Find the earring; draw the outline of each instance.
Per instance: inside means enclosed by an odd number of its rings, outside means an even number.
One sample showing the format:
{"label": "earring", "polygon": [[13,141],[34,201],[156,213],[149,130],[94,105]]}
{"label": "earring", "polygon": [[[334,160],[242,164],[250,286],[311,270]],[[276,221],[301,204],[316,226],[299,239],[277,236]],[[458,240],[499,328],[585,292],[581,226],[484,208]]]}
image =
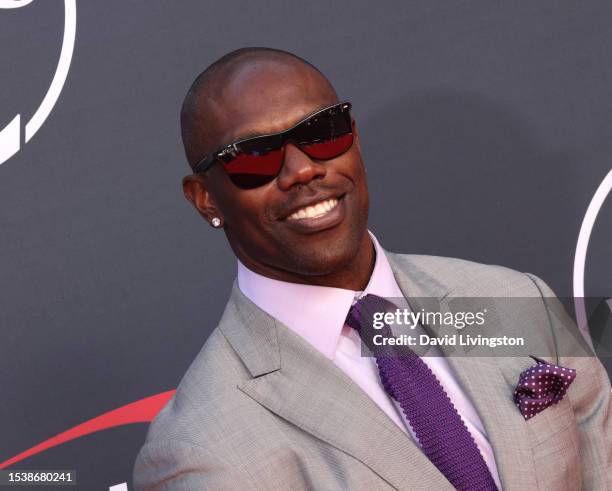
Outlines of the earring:
{"label": "earring", "polygon": [[212,226],[216,228],[218,228],[221,224],[221,219],[217,217],[213,217],[211,221]]}

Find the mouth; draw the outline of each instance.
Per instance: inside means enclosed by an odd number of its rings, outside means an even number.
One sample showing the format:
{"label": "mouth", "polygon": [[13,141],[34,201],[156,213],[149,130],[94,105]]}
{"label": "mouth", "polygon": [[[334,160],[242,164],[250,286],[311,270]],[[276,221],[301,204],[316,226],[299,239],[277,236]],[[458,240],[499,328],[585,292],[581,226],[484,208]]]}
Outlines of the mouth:
{"label": "mouth", "polygon": [[331,198],[329,199],[323,200],[313,204],[300,208],[287,217],[287,220],[302,220],[310,218],[318,218],[328,213],[338,205],[339,200],[335,198]]}
{"label": "mouth", "polygon": [[295,210],[283,220],[288,225],[295,230],[304,233],[312,233],[333,227],[340,223],[343,219],[345,214],[344,198],[344,194],[338,197],[327,198],[300,208]]}

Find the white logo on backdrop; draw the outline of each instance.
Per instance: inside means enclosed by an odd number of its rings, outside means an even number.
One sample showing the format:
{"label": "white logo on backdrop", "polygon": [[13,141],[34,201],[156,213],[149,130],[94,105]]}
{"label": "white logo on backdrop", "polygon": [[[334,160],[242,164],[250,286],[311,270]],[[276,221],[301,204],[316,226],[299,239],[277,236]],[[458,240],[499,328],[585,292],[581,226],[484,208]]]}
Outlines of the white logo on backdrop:
{"label": "white logo on backdrop", "polygon": [[573,282],[573,288],[576,318],[578,326],[587,340],[590,340],[587,317],[584,299],[585,295],[585,280],[584,276],[585,270],[587,251],[591,235],[597,216],[603,205],[606,199],[612,192],[612,169],[605,177],[597,189],[587,209],[582,223],[577,242],[574,261]]}
{"label": "white logo on backdrop", "polygon": [[[46,120],[58,99],[66,79],[70,65],[74,48],[76,29],[76,0],[64,0],[65,15],[63,39],[61,51],[57,67],[51,83],[41,103],[25,126],[24,143],[29,142]],[[20,150],[22,130],[21,115],[17,114],[0,132],[0,165]],[[9,9],[22,7],[30,4],[34,0],[0,0],[0,9]]]}
{"label": "white logo on backdrop", "polygon": [[0,8],[7,9],[18,8],[26,5],[32,2],[34,0],[0,0]]}

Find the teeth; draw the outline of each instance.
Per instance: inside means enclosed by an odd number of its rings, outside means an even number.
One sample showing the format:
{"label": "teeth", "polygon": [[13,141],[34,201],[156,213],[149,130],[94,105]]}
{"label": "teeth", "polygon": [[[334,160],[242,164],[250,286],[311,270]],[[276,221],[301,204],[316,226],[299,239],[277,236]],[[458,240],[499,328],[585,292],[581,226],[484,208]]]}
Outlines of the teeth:
{"label": "teeth", "polygon": [[329,199],[312,205],[302,208],[298,210],[288,217],[288,218],[296,220],[307,218],[313,218],[318,217],[327,213],[334,208],[338,203],[338,199]]}

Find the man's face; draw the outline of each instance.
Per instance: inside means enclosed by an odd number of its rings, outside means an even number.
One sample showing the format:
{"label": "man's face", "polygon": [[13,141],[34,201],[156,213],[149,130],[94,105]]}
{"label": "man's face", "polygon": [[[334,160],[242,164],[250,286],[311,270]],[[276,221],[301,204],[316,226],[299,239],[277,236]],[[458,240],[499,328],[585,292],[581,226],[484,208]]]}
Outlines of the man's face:
{"label": "man's face", "polygon": [[[361,157],[356,134],[352,147],[339,157],[324,161],[314,161],[292,143],[285,147],[285,157],[280,174],[271,182],[258,188],[246,190],[239,189],[229,180],[220,162],[215,163],[203,176],[203,183],[223,220],[228,240],[238,258],[251,269],[270,276],[279,271],[305,276],[328,275],[352,266],[365,242],[370,243],[367,234],[368,194],[364,168]],[[209,110],[214,111],[214,140],[208,148],[212,150],[241,139],[285,130],[320,109],[338,102],[334,91],[316,71],[306,66],[267,62],[262,64],[244,67],[232,76],[209,104]],[[334,199],[338,203],[327,212],[315,217],[300,218],[299,210],[322,203],[324,209],[334,205]]]}

